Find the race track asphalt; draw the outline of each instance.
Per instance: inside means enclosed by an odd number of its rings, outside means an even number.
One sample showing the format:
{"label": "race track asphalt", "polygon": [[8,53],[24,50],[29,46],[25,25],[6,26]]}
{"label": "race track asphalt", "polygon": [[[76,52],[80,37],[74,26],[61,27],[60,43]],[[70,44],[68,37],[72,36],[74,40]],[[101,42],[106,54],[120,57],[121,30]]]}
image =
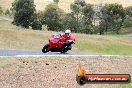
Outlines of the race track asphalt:
{"label": "race track asphalt", "polygon": [[0,52],[0,56],[110,56],[112,55],[102,54],[91,53],[83,52],[68,52],[64,54],[62,54],[59,52],[52,52],[44,53],[40,51],[33,51],[19,50],[9,50],[1,49]]}

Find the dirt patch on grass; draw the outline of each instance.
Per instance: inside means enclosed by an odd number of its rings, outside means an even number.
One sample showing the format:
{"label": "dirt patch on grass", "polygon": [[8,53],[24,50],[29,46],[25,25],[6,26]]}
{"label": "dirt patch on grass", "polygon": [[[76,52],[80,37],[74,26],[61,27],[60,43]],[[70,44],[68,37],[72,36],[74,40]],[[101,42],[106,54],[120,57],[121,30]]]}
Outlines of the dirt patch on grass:
{"label": "dirt patch on grass", "polygon": [[[36,57],[38,58],[32,57],[1,57],[0,60],[0,88],[68,88],[80,88],[80,87],[76,82],[76,73],[78,65],[81,63],[84,68],[90,75],[91,73],[98,74],[113,74],[111,73],[120,74],[128,74],[132,75],[132,57]],[[119,88],[120,84],[112,84],[114,85],[108,84],[87,84],[81,87],[86,88]]]}

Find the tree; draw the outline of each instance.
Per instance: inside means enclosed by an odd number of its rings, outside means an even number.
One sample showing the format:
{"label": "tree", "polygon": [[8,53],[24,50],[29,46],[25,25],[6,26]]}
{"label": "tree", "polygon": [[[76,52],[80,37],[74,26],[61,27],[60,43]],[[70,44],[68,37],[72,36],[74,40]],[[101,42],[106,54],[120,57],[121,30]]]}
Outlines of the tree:
{"label": "tree", "polygon": [[1,6],[0,9],[0,15],[3,14],[3,11]]}
{"label": "tree", "polygon": [[123,7],[121,6],[123,5],[118,4],[114,3],[116,4],[106,4],[102,10],[103,14],[102,12],[103,16],[102,21],[103,19],[106,23],[107,22],[106,26],[109,27],[109,31],[112,31],[116,33],[117,34],[119,34],[119,32],[122,26],[125,16],[125,12]]}
{"label": "tree", "polygon": [[76,4],[71,4],[71,6],[70,7],[75,17],[77,22],[77,26],[79,27],[79,19],[80,17],[79,16],[81,9],[80,10],[81,6]]}
{"label": "tree", "polygon": [[35,9],[34,1],[32,0],[15,0],[12,4],[12,9],[14,12],[14,17],[13,24],[19,26],[21,26],[25,28],[29,28],[30,24],[34,21],[35,13],[36,10]]}
{"label": "tree", "polygon": [[82,19],[82,12],[81,12],[83,7],[86,5],[85,1],[83,0],[75,0],[73,4],[70,5],[70,9],[71,9],[74,16],[76,18],[78,31],[82,30],[81,29],[79,22],[80,23]]}
{"label": "tree", "polygon": [[52,3],[48,5],[47,5],[44,13],[42,19],[42,24],[43,24],[47,25],[48,29],[49,30],[56,31],[60,31],[62,28],[62,18],[63,14],[62,16],[63,12],[58,6],[56,3]]}
{"label": "tree", "polygon": [[99,23],[99,31],[100,35],[104,34],[104,32],[107,32],[107,27],[108,29],[107,23],[105,19],[101,19],[101,21]]}
{"label": "tree", "polygon": [[132,27],[132,6],[129,6],[125,8],[125,12],[126,14],[125,19],[123,23],[123,27]]}
{"label": "tree", "polygon": [[74,4],[82,6],[82,7],[86,5],[86,4],[85,0],[75,0],[74,3]]}
{"label": "tree", "polygon": [[132,17],[125,17],[125,19],[123,23],[123,27],[126,27],[124,28],[128,27],[132,27]]}
{"label": "tree", "polygon": [[54,0],[54,2],[58,4],[59,2],[59,0]]}
{"label": "tree", "polygon": [[38,11],[36,15],[37,15],[37,19],[42,23],[43,23],[43,16],[44,12],[42,11]]}
{"label": "tree", "polygon": [[102,7],[99,14],[98,13],[99,20],[100,18],[99,24],[99,28],[98,26],[99,30],[100,35],[101,35],[108,31],[108,29],[110,25],[108,23],[109,20],[108,17],[110,18],[108,14],[107,14],[105,10],[106,10],[105,6],[103,7]]}
{"label": "tree", "polygon": [[31,23],[32,29],[37,30],[42,30],[42,25],[40,21],[34,20],[32,24]]}
{"label": "tree", "polygon": [[127,15],[130,17],[132,17],[132,6],[127,6],[129,7],[125,8],[126,14]]}
{"label": "tree", "polygon": [[10,12],[8,8],[5,12],[5,15],[10,15]]}
{"label": "tree", "polygon": [[94,12],[92,8],[92,5],[88,4],[87,5],[86,4],[82,10],[83,16],[83,21],[82,19],[83,23],[83,31],[84,33],[88,33],[92,34],[94,32],[93,28],[93,24],[92,24]]}
{"label": "tree", "polygon": [[65,15],[63,21],[63,30],[67,29],[71,29],[72,32],[78,32],[77,28],[78,30],[77,26],[77,22],[76,19],[72,13],[69,13]]}

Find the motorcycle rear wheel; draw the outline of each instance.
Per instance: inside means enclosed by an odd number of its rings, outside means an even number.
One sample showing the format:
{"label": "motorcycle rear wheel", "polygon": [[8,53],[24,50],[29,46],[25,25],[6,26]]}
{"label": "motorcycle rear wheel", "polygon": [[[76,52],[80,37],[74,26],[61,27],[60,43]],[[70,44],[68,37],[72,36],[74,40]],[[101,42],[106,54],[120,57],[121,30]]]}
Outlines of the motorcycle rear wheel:
{"label": "motorcycle rear wheel", "polygon": [[63,49],[62,48],[61,53],[65,53],[69,50],[66,49]]}

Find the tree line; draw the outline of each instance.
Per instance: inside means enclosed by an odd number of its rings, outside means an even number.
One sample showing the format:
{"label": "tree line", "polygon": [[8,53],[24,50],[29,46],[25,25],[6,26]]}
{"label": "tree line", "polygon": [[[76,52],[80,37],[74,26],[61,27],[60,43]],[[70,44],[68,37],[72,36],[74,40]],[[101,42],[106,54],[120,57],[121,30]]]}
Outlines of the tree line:
{"label": "tree line", "polygon": [[[54,0],[54,2],[47,5],[44,11],[36,11],[34,3],[34,0],[15,0],[12,4],[11,12],[12,12],[14,19],[12,23],[12,24],[26,28],[32,27],[32,29],[37,30],[42,30],[42,25],[44,25],[48,30],[57,31],[63,31],[70,28],[72,31],[73,32],[77,33],[96,34],[103,34],[109,32],[119,34],[122,28],[131,27],[132,27],[132,6],[130,6],[125,8],[124,9],[122,5],[116,3],[112,4],[106,4],[99,7],[99,9],[99,10],[96,11],[96,9],[94,5],[85,3],[85,0],[75,0],[70,6],[71,11],[68,13],[66,13],[58,6],[59,0]],[[1,8],[0,11],[1,13]]]}

